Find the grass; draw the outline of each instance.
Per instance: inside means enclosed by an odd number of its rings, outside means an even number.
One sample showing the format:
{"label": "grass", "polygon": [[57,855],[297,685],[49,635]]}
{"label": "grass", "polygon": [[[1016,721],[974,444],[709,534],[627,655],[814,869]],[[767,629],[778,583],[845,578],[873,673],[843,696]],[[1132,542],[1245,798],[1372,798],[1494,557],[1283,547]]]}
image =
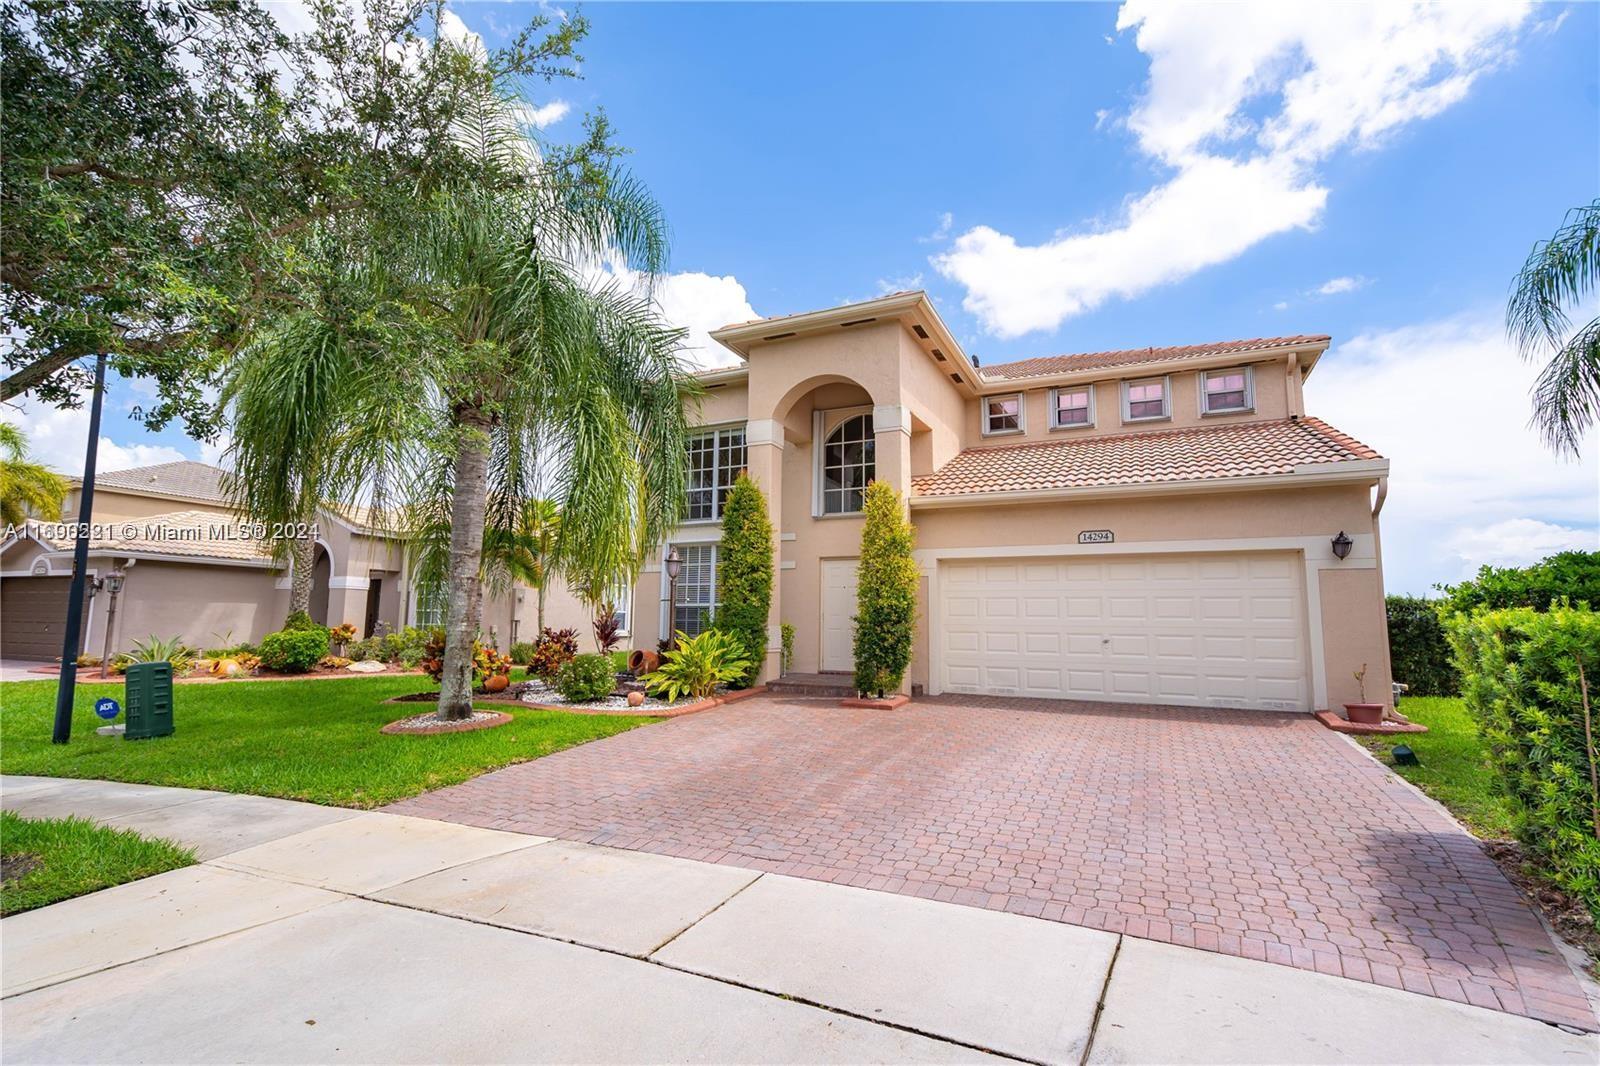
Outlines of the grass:
{"label": "grass", "polygon": [[[1429,727],[1430,733],[1392,737],[1364,737],[1358,738],[1396,772],[1445,805],[1480,838],[1506,839],[1512,836],[1512,803],[1501,793],[1478,731],[1462,699],[1447,697],[1403,697],[1399,710],[1412,720]],[[1397,743],[1409,744],[1419,759],[1418,766],[1395,766],[1389,754]]]}
{"label": "grass", "polygon": [[175,735],[139,742],[95,735],[94,701],[103,695],[123,698],[122,684],[81,684],[76,690],[72,743],[60,746],[49,743],[56,685],[53,680],[0,683],[0,773],[100,779],[198,788],[297,799],[338,806],[370,808],[466,780],[484,772],[632,729],[656,719],[632,716],[587,715],[522,708],[504,702],[482,706],[511,713],[515,721],[488,730],[426,736],[385,736],[378,731],[387,722],[429,710],[426,704],[386,705],[384,699],[428,689],[425,677],[378,677],[330,680],[233,682],[174,686]]}
{"label": "grass", "polygon": [[0,812],[0,851],[7,874],[0,884],[0,915],[11,915],[193,864],[197,860],[191,851],[166,841],[145,838],[132,831],[108,828],[77,817],[42,820],[25,819],[11,812]]}

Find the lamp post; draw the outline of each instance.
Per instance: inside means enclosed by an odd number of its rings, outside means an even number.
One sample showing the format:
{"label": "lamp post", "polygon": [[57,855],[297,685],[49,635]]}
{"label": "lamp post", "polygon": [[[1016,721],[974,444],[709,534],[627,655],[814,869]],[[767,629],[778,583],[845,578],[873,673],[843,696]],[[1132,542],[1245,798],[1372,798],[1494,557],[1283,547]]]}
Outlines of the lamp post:
{"label": "lamp post", "polygon": [[668,616],[668,647],[671,651],[676,648],[675,608],[676,602],[676,584],[682,568],[682,561],[675,547],[670,548],[664,560],[664,564],[669,581]]}
{"label": "lamp post", "polygon": [[76,677],[87,575],[88,540],[91,523],[97,453],[107,357],[102,351],[97,356],[77,528],[61,665],[53,725],[52,743],[65,744],[70,740],[72,710],[75,693]]}
{"label": "lamp post", "polygon": [[120,564],[114,564],[113,568],[101,582],[108,593],[109,597],[101,663],[101,679],[108,678],[114,630],[115,615],[119,596],[125,579],[125,573]]}

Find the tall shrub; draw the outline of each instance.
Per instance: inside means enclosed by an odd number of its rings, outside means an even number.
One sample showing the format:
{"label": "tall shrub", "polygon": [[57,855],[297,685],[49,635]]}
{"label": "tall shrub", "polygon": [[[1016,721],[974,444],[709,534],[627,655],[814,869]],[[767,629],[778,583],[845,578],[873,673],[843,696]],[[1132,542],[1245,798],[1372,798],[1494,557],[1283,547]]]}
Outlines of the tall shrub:
{"label": "tall shrub", "polygon": [[722,521],[722,534],[717,562],[720,604],[715,615],[714,628],[737,639],[750,663],[747,674],[737,683],[741,688],[753,684],[765,659],[767,644],[767,623],[771,604],[774,566],[773,531],[764,494],[747,476],[741,473],[729,493]]}
{"label": "tall shrub", "polygon": [[898,492],[886,483],[874,482],[865,490],[865,517],[858,568],[858,607],[854,640],[855,688],[863,695],[879,695],[899,689],[909,665],[914,635],[918,570],[912,555],[915,538]]}
{"label": "tall shrub", "polygon": [[1392,595],[1385,598],[1393,678],[1407,684],[1409,694],[1415,696],[1455,696],[1459,689],[1459,681],[1439,613],[1440,601],[1410,596]]}
{"label": "tall shrub", "polygon": [[1543,611],[1559,598],[1600,609],[1600,552],[1566,551],[1548,557],[1527,567],[1504,567],[1482,566],[1474,579],[1452,586],[1438,586],[1446,596],[1445,605],[1450,611],[1468,611],[1480,607],[1495,609],[1514,607],[1531,607]]}
{"label": "tall shrub", "polygon": [[1490,758],[1504,791],[1513,800],[1518,837],[1558,884],[1580,897],[1600,919],[1600,768],[1595,745],[1594,701],[1600,693],[1600,617],[1587,608],[1556,606],[1547,612],[1518,608],[1452,616],[1446,623],[1466,702],[1490,750]]}

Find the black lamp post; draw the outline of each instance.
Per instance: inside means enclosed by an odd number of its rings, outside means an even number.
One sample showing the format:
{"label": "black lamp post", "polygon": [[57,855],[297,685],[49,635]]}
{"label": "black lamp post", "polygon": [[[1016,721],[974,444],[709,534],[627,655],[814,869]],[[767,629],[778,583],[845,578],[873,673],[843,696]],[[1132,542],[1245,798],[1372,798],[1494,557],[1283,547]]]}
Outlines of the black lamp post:
{"label": "black lamp post", "polygon": [[668,643],[669,650],[676,648],[675,608],[676,604],[676,584],[682,569],[682,561],[674,545],[669,550],[664,559],[664,565],[669,581],[668,616],[668,626],[669,630]]}
{"label": "black lamp post", "polygon": [[64,744],[69,741],[77,671],[76,661],[80,651],[80,638],[87,577],[88,540],[91,522],[97,452],[107,358],[103,351],[97,356],[94,386],[74,552],[74,559],[52,736],[52,743]]}
{"label": "black lamp post", "polygon": [[1337,559],[1344,560],[1350,553],[1353,544],[1352,540],[1342,529],[1337,536],[1332,539],[1331,544],[1333,553]]}
{"label": "black lamp post", "polygon": [[102,585],[109,594],[108,608],[106,617],[101,666],[101,675],[103,679],[109,677],[109,666],[114,635],[114,624],[117,605],[126,575],[120,564],[114,564],[112,569],[104,578],[97,580],[97,585]]}

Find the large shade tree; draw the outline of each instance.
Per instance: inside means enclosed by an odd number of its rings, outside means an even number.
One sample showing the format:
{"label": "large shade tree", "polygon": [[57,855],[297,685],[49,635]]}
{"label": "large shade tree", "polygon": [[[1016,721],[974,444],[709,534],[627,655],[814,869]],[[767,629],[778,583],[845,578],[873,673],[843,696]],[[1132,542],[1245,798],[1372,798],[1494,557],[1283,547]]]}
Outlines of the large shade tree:
{"label": "large shade tree", "polygon": [[[553,499],[561,513],[558,567],[581,585],[591,588],[635,572],[644,552],[676,523],[683,507],[685,423],[680,396],[694,387],[677,358],[682,333],[660,322],[646,293],[593,282],[598,264],[616,262],[649,279],[665,266],[666,243],[660,209],[639,184],[616,165],[603,120],[589,124],[590,140],[570,150],[538,150],[519,123],[519,101],[502,76],[469,52],[453,50],[457,60],[481,71],[478,92],[457,99],[452,138],[475,156],[476,172],[419,189],[413,210],[366,233],[362,255],[336,256],[328,273],[361,297],[361,306],[334,317],[319,305],[290,315],[246,355],[282,392],[238,390],[234,450],[240,472],[271,466],[289,439],[326,441],[321,456],[295,478],[307,494],[368,495],[379,513],[419,512],[438,527],[440,500],[448,503],[446,643],[438,714],[462,718],[471,712],[472,646],[481,614],[485,530],[516,528],[528,500]],[[325,402],[285,411],[310,375],[330,383]],[[265,507],[293,507],[292,498],[261,501]]]}
{"label": "large shade tree", "polygon": [[1515,280],[1507,311],[1508,332],[1526,359],[1548,359],[1534,386],[1534,420],[1547,444],[1558,452],[1576,456],[1583,436],[1595,425],[1600,409],[1600,317],[1574,329],[1570,316],[1600,287],[1600,199],[1569,212],[1561,228],[1549,240],[1537,243]]}

